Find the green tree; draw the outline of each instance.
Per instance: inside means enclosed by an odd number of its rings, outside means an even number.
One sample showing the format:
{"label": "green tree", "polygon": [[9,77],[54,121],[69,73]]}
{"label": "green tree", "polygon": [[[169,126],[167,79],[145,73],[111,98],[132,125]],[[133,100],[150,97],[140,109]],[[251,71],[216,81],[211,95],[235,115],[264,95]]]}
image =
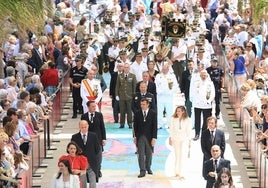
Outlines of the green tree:
{"label": "green tree", "polygon": [[0,43],[3,43],[7,36],[6,35],[18,30],[19,38],[24,39],[27,35],[27,29],[37,34],[43,31],[45,22],[47,15],[51,14],[52,7],[49,0],[0,0],[0,23],[1,27],[0,32]]}

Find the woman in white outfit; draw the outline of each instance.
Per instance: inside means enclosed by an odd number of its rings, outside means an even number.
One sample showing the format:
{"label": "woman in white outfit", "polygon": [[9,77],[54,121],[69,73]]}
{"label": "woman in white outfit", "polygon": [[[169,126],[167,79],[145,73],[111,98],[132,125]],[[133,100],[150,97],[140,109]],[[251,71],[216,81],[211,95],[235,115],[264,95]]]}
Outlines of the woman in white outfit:
{"label": "woman in white outfit", "polygon": [[175,163],[174,168],[175,176],[179,178],[181,180],[185,179],[183,173],[183,165],[185,162],[186,156],[188,152],[187,151],[191,148],[188,148],[190,140],[191,124],[191,120],[188,116],[186,109],[184,106],[177,106],[175,112],[171,118],[169,127],[170,131],[169,144],[173,146],[175,154]]}
{"label": "woman in white outfit", "polygon": [[80,184],[79,179],[77,175],[73,175],[71,169],[69,161],[66,159],[59,161],[58,165],[59,167],[59,172],[53,178],[51,183],[50,188],[79,188],[80,186]]}

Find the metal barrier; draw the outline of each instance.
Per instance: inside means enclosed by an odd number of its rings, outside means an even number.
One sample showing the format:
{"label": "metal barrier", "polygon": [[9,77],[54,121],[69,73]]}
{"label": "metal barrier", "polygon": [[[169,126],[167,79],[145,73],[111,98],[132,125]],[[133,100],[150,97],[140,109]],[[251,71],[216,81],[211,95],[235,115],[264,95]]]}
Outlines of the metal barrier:
{"label": "metal barrier", "polygon": [[228,92],[229,100],[230,104],[234,109],[236,119],[239,125],[243,130],[243,135],[244,143],[246,147],[249,152],[251,159],[256,169],[257,177],[259,180],[259,188],[268,188],[268,160],[266,155],[262,151],[261,147],[261,143],[256,142],[257,135],[256,133],[257,129],[249,114],[248,110],[241,108],[242,107],[237,108],[237,106],[240,106],[242,100],[240,91],[237,86],[235,78],[231,75],[229,75],[227,71],[229,70],[229,64],[227,59],[224,53],[220,53],[218,56],[219,63],[225,71],[225,86]]}
{"label": "metal barrier", "polygon": [[52,113],[49,114],[49,119],[43,121],[43,124],[44,132],[39,134],[37,138],[32,139],[32,142],[30,142],[29,146],[29,151],[28,156],[30,156],[30,161],[28,162],[29,168],[30,169],[20,174],[21,183],[20,188],[25,188],[32,187],[33,184],[32,179],[33,175],[37,169],[37,168],[41,166],[43,160],[48,157],[47,149],[48,150],[53,149],[51,148],[52,136],[52,132],[55,128],[58,123],[59,123],[63,109],[64,106],[70,94],[70,89],[68,79],[69,75],[69,71],[68,71],[64,74],[63,78],[59,84],[55,93],[50,99],[53,103],[53,109]]}

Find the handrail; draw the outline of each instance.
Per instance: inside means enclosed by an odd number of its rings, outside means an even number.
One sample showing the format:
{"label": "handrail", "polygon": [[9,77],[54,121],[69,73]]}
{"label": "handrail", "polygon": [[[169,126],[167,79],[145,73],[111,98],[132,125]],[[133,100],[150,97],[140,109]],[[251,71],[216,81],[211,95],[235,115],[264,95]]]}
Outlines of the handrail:
{"label": "handrail", "polygon": [[32,177],[35,172],[36,172],[37,168],[41,166],[44,159],[48,157],[48,152],[46,151],[51,149],[51,147],[52,137],[51,139],[52,132],[57,124],[59,123],[60,119],[60,115],[62,114],[63,106],[66,103],[70,93],[68,79],[69,71],[70,70],[66,71],[57,88],[54,94],[51,96],[50,101],[53,102],[53,112],[49,114],[49,119],[43,121],[42,124],[44,129],[43,133],[38,135],[38,137],[33,139],[30,143],[30,147],[29,149],[28,156],[30,156],[30,160],[28,162],[29,168],[30,169],[26,171],[22,173],[21,173],[19,177],[21,182],[20,188],[32,187],[33,186]]}
{"label": "handrail", "polygon": [[228,92],[229,100],[230,104],[234,109],[236,119],[239,125],[243,130],[243,137],[244,143],[246,147],[249,152],[251,159],[255,167],[258,180],[259,180],[259,187],[264,188],[268,187],[268,162],[265,154],[262,152],[261,147],[262,147],[261,143],[257,143],[256,140],[257,136],[256,131],[258,130],[255,125],[250,116],[249,112],[241,107],[237,108],[237,106],[240,106],[242,99],[241,93],[238,86],[235,78],[227,73],[229,69],[229,63],[225,54],[226,53],[222,53],[222,57],[219,57],[220,65],[224,68],[225,72],[225,86]]}

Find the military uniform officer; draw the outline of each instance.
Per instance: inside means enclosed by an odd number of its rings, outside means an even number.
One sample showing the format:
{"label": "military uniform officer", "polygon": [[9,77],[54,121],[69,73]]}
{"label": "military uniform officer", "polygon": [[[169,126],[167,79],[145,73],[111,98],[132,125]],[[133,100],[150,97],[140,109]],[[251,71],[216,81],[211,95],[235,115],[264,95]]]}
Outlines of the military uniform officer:
{"label": "military uniform officer", "polygon": [[123,73],[119,74],[117,78],[115,92],[116,100],[119,101],[120,115],[120,128],[124,128],[125,120],[125,116],[127,113],[127,121],[129,128],[132,128],[132,110],[131,112],[132,99],[135,93],[135,89],[137,81],[136,80],[136,76],[133,74],[129,72],[130,68],[130,65],[126,63],[125,65],[124,63],[124,69]]}
{"label": "military uniform officer", "polygon": [[138,111],[139,110],[141,110],[141,105],[140,107],[141,101],[144,98],[148,99],[149,103],[149,107],[155,111],[156,111],[156,103],[154,95],[151,93],[147,92],[147,84],[145,82],[141,82],[139,86],[139,88],[140,92],[137,92],[133,98],[132,103],[132,110],[134,113]]}

